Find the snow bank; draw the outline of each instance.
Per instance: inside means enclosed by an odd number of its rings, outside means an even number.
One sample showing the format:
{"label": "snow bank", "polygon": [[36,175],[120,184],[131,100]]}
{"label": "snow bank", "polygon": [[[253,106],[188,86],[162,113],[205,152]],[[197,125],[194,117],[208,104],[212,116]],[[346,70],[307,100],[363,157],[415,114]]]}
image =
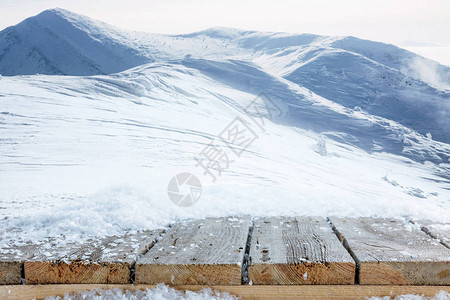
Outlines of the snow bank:
{"label": "snow bank", "polygon": [[[426,160],[442,160],[450,153],[448,145],[423,137],[394,122],[357,111],[348,110],[315,95],[305,89],[295,88],[244,63],[196,61],[192,58],[188,67],[179,62],[145,65],[120,74],[82,78],[51,76],[7,77],[0,81],[1,99],[2,144],[0,161],[1,201],[0,207],[1,247],[11,248],[27,241],[35,243],[52,238],[62,243],[94,237],[121,234],[128,231],[160,228],[181,220],[234,215],[274,216],[289,215],[390,217],[403,220],[414,219],[428,219],[438,222],[450,222],[448,213],[450,193],[445,178],[450,173],[447,163],[434,164]],[[240,157],[230,152],[230,166],[220,174],[215,182],[197,166],[195,159],[237,117],[246,120],[257,135],[256,139]],[[243,109],[255,100],[256,82],[261,90],[270,85],[269,95],[283,97],[287,103],[285,113],[276,120],[266,119],[263,128],[258,127]],[[201,180],[203,188],[201,200],[191,207],[182,208],[175,205],[168,199],[167,186],[172,177],[181,172],[191,172]],[[254,85],[250,91],[240,89],[236,79],[221,78],[212,72],[222,65],[237,76],[239,70],[251,75]],[[392,139],[409,143],[395,150],[389,147]],[[423,160],[417,162],[406,157],[406,151]],[[368,124],[376,124],[378,131],[368,132]]]}
{"label": "snow bank", "polygon": [[182,292],[169,287],[161,283],[160,285],[153,289],[139,290],[134,292],[117,289],[100,289],[80,292],[75,294],[67,294],[63,297],[47,297],[46,300],[57,300],[55,299],[74,300],[82,299],[91,300],[114,299],[133,300],[146,299],[161,300],[165,299],[170,300],[198,300],[221,299],[230,300],[239,298],[227,293],[223,293],[209,289],[203,289],[198,292],[188,291]]}
{"label": "snow bank", "polygon": [[[160,299],[175,300],[190,299],[188,300],[231,299],[238,299],[240,298],[226,293],[222,293],[208,289],[204,289],[198,292],[188,291],[184,292],[178,291],[163,284],[159,284],[156,288],[133,292],[116,289],[99,289],[88,291],[79,292],[75,294],[67,294],[63,297],[47,297],[46,300],[54,300],[58,299],[71,300],[84,299],[88,300],[115,299],[131,300],[148,299],[158,300]],[[377,297],[365,298],[368,300],[387,300],[391,299],[398,300],[446,300],[450,299],[450,294],[445,291],[441,291],[433,297],[427,297],[420,295],[416,295],[412,294],[396,296],[395,299],[389,296],[383,297]]]}
{"label": "snow bank", "polygon": [[[450,294],[445,291],[441,291],[433,297],[426,297],[422,295],[416,295],[412,294],[396,296],[393,300],[446,300],[450,299]],[[367,298],[365,299],[372,300],[388,300],[393,299],[392,297],[388,296],[384,297],[375,297]]]}
{"label": "snow bank", "polygon": [[[13,75],[3,70],[16,70],[19,74],[39,73],[62,74],[102,74],[137,66],[121,73],[99,76],[4,76],[0,81],[0,147],[0,247],[11,247],[28,241],[35,242],[56,237],[59,243],[138,230],[155,229],[185,219],[251,214],[255,216],[293,215],[390,217],[406,221],[410,219],[428,219],[437,222],[450,222],[448,181],[450,177],[450,136],[447,103],[450,95],[403,74],[401,56],[414,57],[411,53],[392,46],[358,39],[244,31],[217,28],[189,35],[167,36],[123,31],[69,12],[57,9],[44,12],[0,33],[0,45],[7,45],[0,66],[0,73]],[[254,133],[251,145],[241,154],[229,152],[229,165],[213,180],[195,161],[209,143],[222,141],[219,136],[233,121],[240,119]],[[201,200],[191,207],[180,208],[168,199],[167,186],[172,177],[181,172],[190,172],[200,179],[203,187]],[[257,113],[261,108],[265,118],[263,123]],[[254,100],[262,91],[267,99]],[[222,143],[222,151],[234,151]]]}

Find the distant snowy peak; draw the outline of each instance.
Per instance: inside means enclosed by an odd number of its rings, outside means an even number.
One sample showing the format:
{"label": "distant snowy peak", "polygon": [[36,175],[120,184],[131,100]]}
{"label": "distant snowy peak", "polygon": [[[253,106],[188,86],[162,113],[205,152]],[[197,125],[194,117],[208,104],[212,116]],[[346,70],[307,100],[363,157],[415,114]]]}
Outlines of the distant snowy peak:
{"label": "distant snowy peak", "polygon": [[74,26],[81,27],[79,28],[86,31],[93,30],[100,31],[106,29],[110,32],[114,27],[114,26],[101,22],[80,14],[77,14],[67,10],[59,8],[55,8],[53,9],[45,10],[33,18],[29,18],[31,19],[40,20],[43,24],[47,22],[50,26],[52,20],[58,20],[56,19],[64,20],[70,23]]}
{"label": "distant snowy peak", "polygon": [[29,18],[15,26],[10,27],[0,32],[0,74],[5,75],[49,74],[68,75],[83,75],[106,74],[118,72],[149,61],[148,57],[141,55],[129,41],[129,37],[123,32],[102,22],[98,22],[62,9],[54,9],[45,11],[34,17]]}
{"label": "distant snowy peak", "polygon": [[237,45],[242,48],[256,51],[260,50],[267,51],[292,47],[297,47],[317,42],[323,42],[331,37],[322,36],[311,34],[298,34],[274,32],[267,32],[249,31],[232,28],[222,27],[215,27],[201,31],[183,35],[179,35],[176,37],[189,38],[207,37],[218,40],[226,40]]}
{"label": "distant snowy peak", "polygon": [[[313,60],[319,55],[326,55],[328,50],[341,50],[355,53],[401,72],[406,75],[422,80],[439,89],[450,88],[450,68],[438,64],[395,46],[351,37],[332,37],[309,34],[300,34],[248,31],[230,28],[216,27],[195,33],[180,35],[162,35],[122,30],[102,22],[62,9],[56,8],[45,11],[18,24],[0,32],[0,75],[47,74],[80,75],[108,74],[123,71],[147,62],[179,59],[189,54],[198,58],[217,59],[225,59],[230,58],[251,61],[265,55],[272,55],[277,61],[275,65],[286,65],[292,67],[306,60]],[[308,49],[306,57],[294,57],[296,52],[306,53]]]}
{"label": "distant snowy peak", "polygon": [[213,27],[208,29],[192,33],[185,34],[179,35],[175,35],[175,36],[188,38],[200,36],[208,36],[213,38],[226,39],[232,40],[233,39],[238,39],[245,35],[252,34],[256,33],[256,31],[247,31],[234,28],[222,27]]}
{"label": "distant snowy peak", "polygon": [[440,64],[432,60],[428,59],[409,51],[390,44],[383,43],[360,39],[355,37],[348,37],[335,41],[331,46],[359,54],[386,66],[396,69],[405,75],[425,82],[431,86],[440,90],[446,90],[450,91],[450,68]]}

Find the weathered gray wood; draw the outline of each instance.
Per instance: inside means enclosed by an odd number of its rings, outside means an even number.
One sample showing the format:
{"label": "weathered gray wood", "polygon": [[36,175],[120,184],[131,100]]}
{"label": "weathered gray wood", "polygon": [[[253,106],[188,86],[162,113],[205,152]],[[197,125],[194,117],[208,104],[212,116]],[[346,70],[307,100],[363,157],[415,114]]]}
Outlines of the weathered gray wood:
{"label": "weathered gray wood", "polygon": [[167,284],[180,285],[190,284],[195,285],[203,284],[208,285],[218,284],[227,285],[241,285],[241,271],[251,217],[240,217],[238,218],[214,218],[177,224],[168,231],[160,241],[136,263],[136,283],[144,283],[153,284],[162,282]]}
{"label": "weathered gray wood", "polygon": [[131,269],[136,261],[137,257],[145,253],[149,247],[152,247],[158,237],[162,234],[163,230],[156,230],[154,231],[146,231],[135,233],[130,233],[123,236],[112,236],[98,240],[91,240],[84,244],[73,243],[51,249],[38,251],[38,253],[25,261],[24,265],[25,279],[27,284],[61,283],[129,283],[131,276]]}
{"label": "weathered gray wood", "polygon": [[416,221],[412,223],[418,224],[421,228],[422,232],[423,231],[432,237],[438,240],[445,246],[450,249],[450,224],[435,223],[427,221]]}
{"label": "weathered gray wood", "polygon": [[21,274],[23,266],[23,261],[21,261],[12,259],[8,261],[0,261],[0,285],[11,284],[20,284],[21,282]]}
{"label": "weathered gray wood", "polygon": [[450,285],[450,250],[418,229],[414,225],[394,220],[365,218],[356,219],[344,218],[329,218],[339,234],[340,238],[344,240],[356,257],[359,264],[359,280],[361,284],[386,284],[409,285]]}
{"label": "weathered gray wood", "polygon": [[[33,244],[30,242],[22,244],[14,244],[5,246],[0,249],[0,285],[9,284],[22,284],[23,268],[24,262],[31,257],[43,246],[39,244]],[[53,241],[48,241],[49,244]]]}
{"label": "weathered gray wood", "polygon": [[356,266],[354,261],[335,235],[325,218],[296,217],[273,217],[255,219],[252,236],[249,257],[250,262],[248,270],[248,275],[253,284],[278,285],[301,284],[354,284]]}

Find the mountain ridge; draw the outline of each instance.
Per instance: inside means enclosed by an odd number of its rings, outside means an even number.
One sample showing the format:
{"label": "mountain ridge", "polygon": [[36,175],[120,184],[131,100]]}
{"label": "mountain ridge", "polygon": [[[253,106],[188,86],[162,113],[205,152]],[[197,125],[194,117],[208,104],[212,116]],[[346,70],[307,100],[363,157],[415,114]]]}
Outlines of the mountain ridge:
{"label": "mountain ridge", "polygon": [[[145,57],[150,63],[152,56],[146,53],[152,42],[159,39],[159,43],[174,43],[171,39],[177,39],[204,36],[215,38],[237,39],[240,47],[253,49],[253,52],[261,50],[272,50],[282,48],[296,47],[322,41],[331,40],[331,42],[326,42],[325,45],[361,54],[381,63],[388,65],[386,58],[377,58],[375,53],[369,49],[374,45],[383,48],[383,52],[390,54],[386,57],[395,60],[398,68],[398,55],[393,57],[391,53],[400,50],[403,57],[408,56],[420,57],[418,55],[393,45],[365,40],[350,36],[333,37],[329,36],[322,36],[308,33],[298,34],[279,32],[266,32],[243,30],[224,27],[214,27],[193,33],[176,35],[165,35],[133,31],[120,29],[104,22],[95,20],[83,15],[59,8],[53,8],[42,12],[35,16],[28,18],[16,25],[7,28],[0,32],[0,42],[6,32],[16,31],[28,23],[39,23],[44,30],[56,32],[58,36],[62,37],[61,30],[56,31],[55,19],[59,18],[74,27],[89,34],[93,40],[105,42],[105,37],[109,37],[117,43],[128,47],[137,57]],[[5,70],[2,66],[1,56],[6,54],[5,49],[0,49],[0,73],[4,75],[32,75],[31,71],[26,74]],[[123,67],[111,72],[107,71],[102,74],[119,72],[125,70]],[[156,49],[163,53],[168,49]],[[80,75],[71,72],[69,75]],[[48,74],[43,71],[36,73]],[[158,59],[165,55],[160,54]],[[197,43],[202,41],[196,39]],[[72,46],[77,45],[73,42]],[[153,45],[157,47],[162,45]],[[87,75],[96,75],[92,73]]]}

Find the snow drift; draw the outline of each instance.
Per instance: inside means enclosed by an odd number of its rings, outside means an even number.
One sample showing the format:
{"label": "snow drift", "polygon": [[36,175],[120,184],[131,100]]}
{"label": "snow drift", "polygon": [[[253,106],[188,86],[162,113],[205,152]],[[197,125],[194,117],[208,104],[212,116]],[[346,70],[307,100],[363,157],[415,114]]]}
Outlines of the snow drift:
{"label": "snow drift", "polygon": [[[186,35],[170,36],[123,31],[64,10],[53,9],[0,32],[0,73],[7,76],[0,77],[0,200],[1,246],[56,237],[61,242],[101,235],[119,234],[125,231],[156,228],[181,219],[247,214],[260,215],[306,215],[375,216],[422,219],[449,222],[450,176],[449,93],[411,71],[410,60],[419,56],[393,46],[349,37],[328,37],[304,34],[266,33],[217,28]],[[257,137],[240,157],[229,153],[229,166],[216,175],[215,181],[199,167],[195,159],[236,117],[243,121]],[[194,207],[178,208],[167,199],[167,184],[174,175],[183,172],[194,173],[203,184],[202,198]],[[254,103],[264,113],[263,126],[255,125],[255,112],[247,109]],[[448,79],[449,69],[421,58],[423,63],[433,66]],[[279,111],[272,116],[266,108],[274,104]]]}

